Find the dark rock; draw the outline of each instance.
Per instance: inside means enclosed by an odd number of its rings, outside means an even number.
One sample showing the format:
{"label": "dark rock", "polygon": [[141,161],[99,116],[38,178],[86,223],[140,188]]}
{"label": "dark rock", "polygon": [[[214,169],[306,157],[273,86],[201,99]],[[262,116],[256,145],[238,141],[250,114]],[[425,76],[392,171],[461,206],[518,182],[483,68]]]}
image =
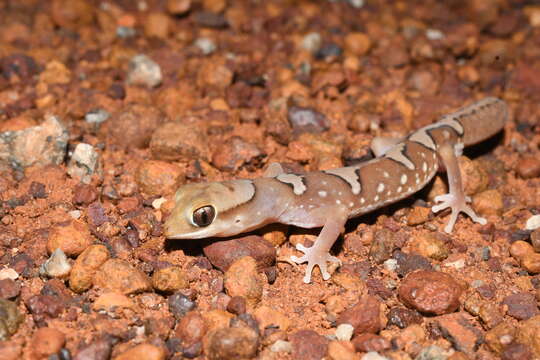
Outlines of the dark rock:
{"label": "dark rock", "polygon": [[412,254],[407,254],[401,251],[397,251],[393,253],[393,258],[397,260],[397,272],[400,276],[404,276],[413,271],[418,270],[432,270],[432,266],[428,259],[420,255]]}
{"label": "dark rock", "polygon": [[23,320],[23,315],[20,314],[18,310],[17,305],[13,302],[4,299],[0,299],[0,341],[7,340],[11,335],[15,334],[19,326]]}
{"label": "dark rock", "polygon": [[35,181],[30,184],[29,191],[29,195],[34,198],[37,198],[42,199],[47,198],[47,194],[46,192],[45,185],[41,183]]}
{"label": "dark rock", "polygon": [[537,303],[534,295],[527,293],[519,293],[506,296],[503,300],[503,304],[508,306],[507,314],[519,320],[525,320],[537,315],[540,313],[538,309]]}
{"label": "dark rock", "polygon": [[215,28],[219,29],[220,28],[224,28],[228,26],[228,23],[225,17],[221,14],[217,14],[212,12],[206,11],[200,11],[193,14],[194,21],[199,25],[203,27]]}
{"label": "dark rock", "polygon": [[78,205],[87,205],[92,203],[97,200],[98,195],[97,190],[93,186],[85,184],[78,184],[74,189],[73,202]]}
{"label": "dark rock", "polygon": [[321,133],[329,129],[330,124],[326,116],[319,112],[313,109],[309,108],[295,106],[291,106],[288,110],[288,120],[293,129],[295,134],[308,133]]}
{"label": "dark rock", "polygon": [[354,332],[356,335],[364,333],[378,333],[382,328],[380,308],[381,303],[373,296],[368,295],[361,298],[359,302],[340,314],[337,320],[337,325],[348,323],[354,327]]}
{"label": "dark rock", "polygon": [[388,340],[378,335],[367,333],[361,334],[355,337],[352,342],[356,350],[360,352],[370,352],[372,351],[377,352],[381,352],[390,349],[391,345]]}
{"label": "dark rock", "polygon": [[450,314],[437,317],[435,321],[441,332],[444,337],[453,344],[454,348],[469,355],[473,355],[483,341],[482,333],[479,329],[475,328],[473,324],[463,315],[459,313]]}
{"label": "dark rock", "polygon": [[112,339],[109,337],[103,337],[96,340],[79,350],[73,358],[73,360],[109,360],[112,348]]}
{"label": "dark rock", "polygon": [[292,358],[298,360],[321,360],[326,356],[329,340],[312,330],[300,330],[288,336],[293,348],[292,353]]}
{"label": "dark rock", "polygon": [[227,311],[231,312],[231,313],[239,315],[239,314],[243,314],[246,312],[246,308],[247,304],[245,298],[241,296],[236,296],[232,297],[227,305]]}
{"label": "dark rock", "polygon": [[32,57],[22,54],[12,54],[14,55],[7,56],[0,59],[0,71],[4,78],[8,79],[8,80],[16,76],[20,79],[25,80],[30,80],[40,71],[38,66]]}
{"label": "dark rock", "polygon": [[0,280],[0,298],[3,299],[12,299],[18,296],[20,292],[21,288],[20,284],[11,279],[4,279]]}
{"label": "dark rock", "polygon": [[423,316],[416,311],[404,308],[392,308],[388,314],[388,323],[391,325],[395,325],[402,329],[403,329],[413,324],[422,324],[423,320]]}

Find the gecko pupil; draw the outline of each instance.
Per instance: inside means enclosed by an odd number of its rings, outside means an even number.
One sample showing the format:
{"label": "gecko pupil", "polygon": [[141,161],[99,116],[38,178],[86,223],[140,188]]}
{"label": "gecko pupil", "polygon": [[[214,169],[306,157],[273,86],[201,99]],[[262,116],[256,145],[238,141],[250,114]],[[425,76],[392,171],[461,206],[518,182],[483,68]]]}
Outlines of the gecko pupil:
{"label": "gecko pupil", "polygon": [[215,211],[214,207],[207,205],[209,206],[204,206],[194,211],[193,216],[193,223],[196,225],[200,227],[204,227],[210,225],[214,219],[215,215]]}

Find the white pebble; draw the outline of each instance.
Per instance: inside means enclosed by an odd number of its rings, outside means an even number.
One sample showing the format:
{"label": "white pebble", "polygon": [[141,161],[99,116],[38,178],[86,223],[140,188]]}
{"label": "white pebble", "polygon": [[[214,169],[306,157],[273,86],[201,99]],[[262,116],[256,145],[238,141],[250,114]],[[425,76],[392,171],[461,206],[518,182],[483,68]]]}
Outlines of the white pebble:
{"label": "white pebble", "polygon": [[384,268],[389,271],[396,271],[397,265],[397,260],[395,259],[387,259],[383,264]]}
{"label": "white pebble", "polygon": [[426,37],[430,40],[440,40],[444,38],[445,36],[440,30],[434,29],[427,29],[426,32]]}
{"label": "white pebble", "polygon": [[525,228],[527,230],[534,230],[540,228],[540,215],[536,215],[532,216],[527,220]]}
{"label": "white pebble", "polygon": [[147,56],[143,54],[139,54],[130,59],[129,66],[129,71],[127,77],[128,84],[143,85],[150,87],[156,87],[161,84],[162,80],[162,74],[160,66],[155,62]]}
{"label": "white pebble", "polygon": [[388,358],[379,354],[379,353],[372,351],[367,353],[363,356],[362,356],[361,360],[388,360]]}
{"label": "white pebble", "polygon": [[74,219],[78,219],[80,218],[82,213],[81,212],[80,210],[73,210],[67,213]]}
{"label": "white pebble", "polygon": [[313,53],[317,52],[320,48],[322,41],[320,34],[316,32],[312,32],[308,34],[302,39],[302,45],[301,43],[302,48],[303,48]]}
{"label": "white pebble", "polygon": [[52,253],[50,257],[46,262],[42,264],[39,270],[41,275],[45,275],[51,277],[56,277],[61,278],[67,276],[71,270],[71,266],[64,252],[59,248]]}
{"label": "white pebble", "polygon": [[345,323],[340,325],[336,328],[336,332],[335,334],[337,339],[341,341],[348,341],[351,339],[354,332],[354,328],[352,325],[348,324]]}
{"label": "white pebble", "polygon": [[213,53],[216,49],[217,47],[215,43],[212,39],[204,37],[203,37],[196,39],[194,45],[201,50],[201,51],[204,55],[208,55]]}
{"label": "white pebble", "polygon": [[8,279],[15,280],[19,277],[19,274],[14,269],[10,268],[2,268],[4,269],[0,269],[0,280]]}
{"label": "white pebble", "polygon": [[275,343],[270,346],[270,350],[273,352],[284,352],[288,353],[292,352],[292,345],[290,342],[282,340],[277,340]]}
{"label": "white pebble", "polygon": [[152,207],[154,207],[154,209],[160,209],[161,206],[166,202],[166,198],[162,197],[159,197],[161,198],[155,199],[152,203]]}

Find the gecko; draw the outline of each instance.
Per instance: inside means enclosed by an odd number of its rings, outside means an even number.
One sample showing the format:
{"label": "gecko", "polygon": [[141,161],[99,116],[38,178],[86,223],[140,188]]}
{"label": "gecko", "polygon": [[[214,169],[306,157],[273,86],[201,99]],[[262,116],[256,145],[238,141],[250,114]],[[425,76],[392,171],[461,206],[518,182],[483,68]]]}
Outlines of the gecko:
{"label": "gecko", "polygon": [[448,193],[434,198],[436,204],[431,209],[436,213],[447,208],[451,209],[450,217],[444,229],[446,233],[451,233],[460,212],[466,213],[475,223],[486,224],[486,219],[479,217],[468,204],[471,200],[464,192],[458,161],[464,147],[478,143],[496,134],[503,128],[508,116],[508,106],[504,101],[493,97],[488,97],[441,117],[437,122],[421,128],[400,139],[379,137],[374,139],[371,145],[375,158],[355,165],[328,170],[308,172],[304,174],[286,173],[279,163],[271,163],[262,177],[253,179],[237,179],[219,182],[193,183],[181,186],[174,196],[175,205],[164,225],[165,237],[172,239],[197,239],[213,237],[227,237],[254,230],[270,223],[281,223],[304,228],[323,227],[311,248],[298,243],[295,248],[304,254],[300,257],[292,256],[291,260],[296,264],[308,263],[303,281],[309,284],[314,267],[318,266],[324,280],[330,279],[327,264],[340,261],[328,252],[342,232],[348,219],[367,213],[410,196],[427,185],[439,170],[446,170],[448,181]]}

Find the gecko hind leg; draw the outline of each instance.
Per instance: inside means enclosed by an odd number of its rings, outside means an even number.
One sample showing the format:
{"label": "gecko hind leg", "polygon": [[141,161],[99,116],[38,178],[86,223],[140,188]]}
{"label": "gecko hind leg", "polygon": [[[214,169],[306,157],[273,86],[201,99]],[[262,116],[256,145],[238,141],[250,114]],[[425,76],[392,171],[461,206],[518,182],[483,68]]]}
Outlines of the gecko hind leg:
{"label": "gecko hind leg", "polygon": [[311,275],[315,266],[318,266],[324,280],[328,280],[330,278],[330,274],[328,273],[327,262],[332,262],[341,263],[339,259],[329,254],[329,251],[336,240],[343,230],[347,217],[346,211],[339,209],[336,211],[329,210],[328,213],[332,214],[332,218],[326,220],[322,230],[315,242],[314,245],[308,248],[301,244],[297,244],[296,249],[304,253],[304,255],[300,257],[292,256],[291,259],[294,263],[300,264],[306,262],[308,263],[303,281],[306,283],[311,283]]}
{"label": "gecko hind leg", "polygon": [[268,166],[263,175],[263,177],[271,178],[279,175],[285,173],[285,172],[281,164],[277,162],[271,162]]}
{"label": "gecko hind leg", "polygon": [[438,212],[446,208],[451,208],[451,214],[450,219],[444,229],[444,232],[451,233],[454,226],[457,220],[457,217],[460,212],[464,212],[466,214],[474,221],[483,225],[487,223],[486,219],[478,216],[472,208],[467,204],[472,200],[467,196],[464,193],[461,176],[454,146],[449,144],[445,144],[438,148],[438,153],[443,162],[447,172],[449,187],[449,193],[435,197],[435,202],[440,202],[440,204],[435,205],[431,208],[433,212]]}

